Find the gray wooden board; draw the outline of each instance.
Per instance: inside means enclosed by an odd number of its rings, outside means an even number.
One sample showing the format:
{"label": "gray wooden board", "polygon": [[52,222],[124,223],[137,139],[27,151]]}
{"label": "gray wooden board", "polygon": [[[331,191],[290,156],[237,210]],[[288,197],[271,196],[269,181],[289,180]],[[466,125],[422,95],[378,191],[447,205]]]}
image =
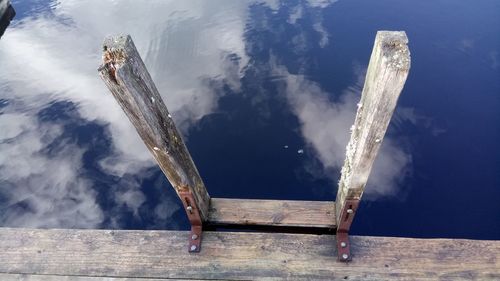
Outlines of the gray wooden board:
{"label": "gray wooden board", "polygon": [[133,125],[162,170],[178,194],[184,191],[188,191],[192,193],[202,219],[205,220],[208,214],[209,203],[210,197],[180,134],[177,129],[172,118],[130,36],[114,36],[106,38],[103,44],[103,63],[98,70],[102,79]]}
{"label": "gray wooden board", "polygon": [[404,31],[378,31],[375,40],[367,71],[364,85],[354,124],[351,129],[351,137],[346,149],[346,158],[341,173],[336,200],[337,223],[339,220],[347,200],[354,199],[360,199],[364,191],[368,178],[396,106],[398,99],[406,81],[409,72],[411,61],[409,49],[407,45],[408,39]]}
{"label": "gray wooden board", "polygon": [[176,231],[45,230],[0,228],[0,273],[63,275],[144,278],[215,279],[243,280],[248,279],[333,280],[500,280],[500,241],[486,241],[455,239],[422,239],[352,236],[353,262],[346,264],[337,261],[333,235],[318,235],[267,233],[206,232],[203,236],[202,252],[190,255],[187,251],[188,232]]}
{"label": "gray wooden board", "polygon": [[264,200],[211,198],[208,221],[213,223],[226,224],[249,225],[279,226],[302,227],[331,228],[335,228],[336,224],[335,211],[335,205],[333,201],[310,201],[288,200]]}
{"label": "gray wooden board", "polygon": [[[3,281],[153,281],[166,280],[162,278],[140,278],[102,277],[76,276],[60,275],[49,275],[27,274],[4,274],[0,273],[0,280]],[[197,281],[204,279],[168,279],[168,280]]]}

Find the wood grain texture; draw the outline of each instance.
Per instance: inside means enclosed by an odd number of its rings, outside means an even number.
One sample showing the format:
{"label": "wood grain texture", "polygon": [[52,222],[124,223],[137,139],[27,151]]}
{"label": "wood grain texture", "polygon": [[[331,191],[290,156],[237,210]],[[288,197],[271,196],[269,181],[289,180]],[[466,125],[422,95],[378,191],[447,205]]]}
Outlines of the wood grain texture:
{"label": "wood grain texture", "polygon": [[281,200],[261,200],[239,199],[211,198],[211,202],[208,221],[217,224],[224,224],[276,226],[303,227],[330,228],[336,228],[335,208],[331,201],[303,201]]}
{"label": "wood grain texture", "polygon": [[193,194],[204,221],[208,217],[209,197],[206,188],[178,131],[155,85],[142,60],[130,36],[116,36],[106,38],[103,45],[104,52],[103,57],[103,64],[99,69],[99,74],[132,123],[164,173],[178,194],[182,191],[190,190]]}
{"label": "wood grain texture", "polygon": [[347,199],[359,199],[362,195],[374,162],[384,137],[410,69],[410,53],[407,45],[408,39],[404,31],[378,31],[376,37],[367,72],[361,98],[352,130],[351,138],[346,149],[346,158],[341,173],[336,201],[337,221],[339,221],[339,217]]}
{"label": "wood grain texture", "polygon": [[199,281],[204,279],[170,279],[147,278],[140,278],[102,277],[76,276],[50,275],[24,274],[4,274],[0,273],[0,280],[3,281],[150,281],[171,280],[180,281]]}
{"label": "wood grain texture", "polygon": [[249,280],[262,279],[315,280],[500,280],[500,241],[485,241],[454,239],[421,239],[351,236],[353,262],[346,264],[337,261],[333,235],[317,235],[266,233],[205,232],[202,252],[190,255],[185,249],[185,243],[188,233],[183,231],[120,231],[98,230],[45,230],[1,228],[0,233],[0,273],[21,274],[35,274],[145,278],[156,278]]}

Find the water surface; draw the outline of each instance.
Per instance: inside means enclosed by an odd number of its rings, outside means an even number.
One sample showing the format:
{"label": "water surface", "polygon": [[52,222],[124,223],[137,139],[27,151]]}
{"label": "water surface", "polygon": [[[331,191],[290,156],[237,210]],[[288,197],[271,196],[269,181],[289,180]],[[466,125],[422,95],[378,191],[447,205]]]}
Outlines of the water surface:
{"label": "water surface", "polygon": [[500,105],[500,1],[475,1],[316,0],[302,1],[122,1],[62,1],[30,0],[12,2],[18,14],[0,41],[0,225],[20,227],[112,228],[129,229],[188,229],[188,224],[175,194],[128,120],[97,75],[103,37],[118,33],[131,34],[166,104],[184,135],[189,149],[212,197],[312,200],[334,200],[337,182],[376,30],[403,30],[407,32],[412,58],[412,68],[353,226],[353,233],[367,235],[500,239]]}

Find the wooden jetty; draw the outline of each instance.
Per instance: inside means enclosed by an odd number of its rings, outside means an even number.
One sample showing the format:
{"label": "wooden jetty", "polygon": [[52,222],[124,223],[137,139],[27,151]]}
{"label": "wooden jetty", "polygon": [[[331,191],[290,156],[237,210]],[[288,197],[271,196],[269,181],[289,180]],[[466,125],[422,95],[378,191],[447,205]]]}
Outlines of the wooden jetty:
{"label": "wooden jetty", "polygon": [[[340,178],[336,202],[211,198],[195,165],[169,113],[130,36],[117,36],[106,38],[103,48],[103,63],[99,69],[99,74],[132,123],[180,198],[191,225],[191,231],[158,231],[39,229],[0,229],[0,280],[11,280],[109,280],[272,280],[276,279],[299,280],[500,280],[500,241],[485,241],[454,239],[423,239],[359,236],[349,237],[349,231],[371,170],[410,69],[410,53],[407,45],[408,40],[404,32],[379,31],[376,36],[363,90]],[[220,227],[230,227],[233,232],[221,231]],[[243,228],[251,231],[234,232]]]}
{"label": "wooden jetty", "polygon": [[0,0],[0,39],[4,33],[10,22],[14,17],[16,13],[9,0]]}
{"label": "wooden jetty", "polygon": [[351,237],[353,259],[350,263],[338,262],[334,235],[231,232],[203,232],[203,249],[198,253],[189,253],[186,249],[187,231],[75,230],[7,229],[0,230],[0,280],[55,280],[102,280],[95,277],[112,277],[118,280],[170,279],[179,280],[267,280],[275,279],[302,280],[484,280],[500,280],[500,242],[453,239],[421,239],[355,236]]}

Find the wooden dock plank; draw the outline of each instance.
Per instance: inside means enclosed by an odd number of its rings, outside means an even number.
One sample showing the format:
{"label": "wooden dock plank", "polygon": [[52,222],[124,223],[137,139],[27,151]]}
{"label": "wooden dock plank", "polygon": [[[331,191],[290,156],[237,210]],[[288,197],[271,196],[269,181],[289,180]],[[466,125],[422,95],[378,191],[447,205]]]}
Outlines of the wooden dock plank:
{"label": "wooden dock plank", "polygon": [[239,280],[252,279],[330,280],[500,280],[500,241],[481,241],[457,239],[422,239],[351,236],[353,261],[347,264],[336,261],[336,249],[333,235],[311,235],[299,234],[208,232],[204,233],[202,252],[190,255],[185,248],[188,232],[177,231],[44,230],[1,228],[0,233],[0,273],[21,274],[35,274],[134,278],[183,279],[212,279]]}
{"label": "wooden dock plank", "polygon": [[215,224],[238,225],[286,226],[293,227],[336,228],[335,207],[334,201],[304,201],[282,200],[261,200],[239,199],[211,198],[208,221]]}
{"label": "wooden dock plank", "polygon": [[142,278],[103,277],[76,276],[46,275],[19,274],[4,274],[0,273],[0,280],[3,281],[155,281],[166,280],[173,281],[171,280],[184,281],[199,281],[204,279],[174,279]]}

